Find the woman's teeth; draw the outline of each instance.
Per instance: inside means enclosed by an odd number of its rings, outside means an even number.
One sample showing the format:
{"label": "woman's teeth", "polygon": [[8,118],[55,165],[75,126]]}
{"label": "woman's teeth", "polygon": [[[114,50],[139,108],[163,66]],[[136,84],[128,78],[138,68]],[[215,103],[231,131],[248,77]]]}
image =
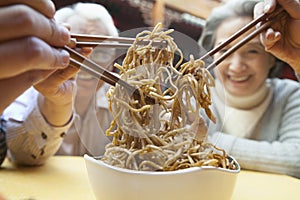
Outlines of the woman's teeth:
{"label": "woman's teeth", "polygon": [[247,80],[249,77],[250,76],[236,77],[230,76],[230,79],[234,81],[239,82]]}

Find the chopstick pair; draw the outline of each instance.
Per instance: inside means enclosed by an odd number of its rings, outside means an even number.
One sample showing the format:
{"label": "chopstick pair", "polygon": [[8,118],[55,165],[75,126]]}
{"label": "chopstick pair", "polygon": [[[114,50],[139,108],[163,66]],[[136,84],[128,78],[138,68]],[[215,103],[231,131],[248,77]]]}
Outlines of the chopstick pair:
{"label": "chopstick pair", "polygon": [[[207,67],[208,71],[209,70],[215,67],[235,51],[242,46],[273,24],[280,17],[280,13],[283,13],[283,8],[279,7],[272,13],[267,13],[263,14],[245,26],[226,40],[200,58],[202,61],[213,55],[235,40],[249,30],[258,24],[259,22],[266,21],[264,24],[233,46]],[[114,86],[118,83],[124,87],[130,93],[136,98],[140,98],[140,94],[137,88],[132,86],[97,64],[66,45],[65,48],[70,54],[71,58],[70,60],[71,62],[70,64],[76,67],[80,68],[94,76],[99,78],[104,81]],[[103,36],[94,35],[76,34],[72,34],[71,37],[73,41],[77,47],[94,47],[99,46],[113,48],[126,48],[130,47],[135,40],[134,38],[119,37]],[[158,45],[158,47],[162,47],[167,44],[161,42],[153,42],[153,45]],[[153,104],[156,101],[152,98],[146,96],[146,101]],[[149,41],[141,41],[140,45],[145,45]],[[105,43],[102,41],[113,41],[117,43]]]}
{"label": "chopstick pair", "polygon": [[[115,84],[117,83],[124,87],[128,93],[136,99],[140,99],[141,95],[138,89],[138,88],[135,87],[129,84],[112,73],[94,62],[91,60],[85,57],[73,49],[68,46],[64,46],[64,49],[68,51],[70,54],[70,64],[71,66],[79,68],[93,76],[100,79],[113,86],[117,85]],[[155,99],[152,98],[148,96],[145,96],[145,101],[150,104],[155,104]]]}
{"label": "chopstick pair", "polygon": [[[118,37],[108,36],[98,35],[78,34],[71,34],[71,40],[76,43],[74,44],[78,47],[95,47],[97,46],[105,48],[128,48],[132,45],[135,40],[135,38],[123,37]],[[163,41],[152,41],[152,46],[159,48],[161,48],[166,47],[167,43]],[[138,41],[137,45],[146,45],[150,42],[148,41]]]}
{"label": "chopstick pair", "polygon": [[[117,37],[100,35],[77,34],[71,34],[71,40],[76,43],[74,44],[78,47],[94,47],[98,46],[110,48],[129,48],[135,40],[134,38],[121,37]],[[109,42],[112,41],[114,42]]]}
{"label": "chopstick pair", "polygon": [[[138,88],[135,87],[129,84],[101,66],[89,59],[85,57],[70,47],[65,45],[64,49],[70,53],[70,65],[81,69],[113,86],[117,83],[123,86],[127,91],[130,94],[136,99],[140,99],[141,95],[139,92]],[[96,47],[98,46],[102,48],[128,48],[132,45],[135,40],[135,38],[120,37],[116,37],[99,35],[75,34],[71,34],[71,42],[70,46],[74,47]],[[152,41],[152,46],[159,48],[164,48],[168,44],[164,41]],[[150,104],[154,104],[155,100],[149,96],[145,96],[145,101]],[[136,45],[145,45],[149,44],[149,41],[138,41]]]}
{"label": "chopstick pair", "polygon": [[259,23],[265,21],[265,23],[248,35],[230,48],[221,56],[210,64],[210,65],[205,68],[209,70],[214,68],[235,51],[245,44],[251,40],[263,31],[270,27],[270,26],[278,20],[281,16],[280,14],[284,12],[284,9],[281,7],[277,7],[274,12],[270,13],[265,13],[261,15],[257,18],[253,20],[248,24],[246,25],[241,29],[223,42],[208,52],[203,56],[199,60],[204,60],[212,56],[242,35],[255,26]]}

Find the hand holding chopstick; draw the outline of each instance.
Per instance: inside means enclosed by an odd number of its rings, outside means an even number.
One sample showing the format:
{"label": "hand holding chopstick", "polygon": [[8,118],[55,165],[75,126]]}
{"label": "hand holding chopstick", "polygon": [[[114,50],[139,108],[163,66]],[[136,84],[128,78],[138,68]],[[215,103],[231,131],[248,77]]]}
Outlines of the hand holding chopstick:
{"label": "hand holding chopstick", "polygon": [[[64,49],[68,51],[71,57],[70,62],[71,65],[81,69],[87,72],[97,78],[99,78],[104,81],[113,86],[117,83],[123,86],[129,93],[133,95],[135,99],[140,99],[140,94],[138,89],[132,86],[109,71],[97,64],[91,60],[85,57],[68,46],[65,46]],[[102,48],[128,48],[132,45],[136,38],[117,37],[98,35],[75,34],[71,34],[71,41],[70,46],[75,47],[94,47],[98,46]],[[159,48],[167,47],[165,41],[152,41],[152,46]],[[145,101],[150,104],[154,104],[155,100],[147,95]],[[147,45],[150,41],[139,41],[136,45]]]}
{"label": "hand holding chopstick", "polygon": [[272,25],[269,29],[261,34],[261,41],[267,51],[271,53],[278,58],[283,61],[287,63],[300,75],[300,28],[300,2],[297,0],[288,1],[284,0],[278,0],[276,1],[269,1],[261,2],[257,4],[254,10],[254,17],[260,16],[264,13],[269,13],[273,12],[276,6],[280,5],[284,8],[288,15],[280,20],[276,24]]}
{"label": "hand holding chopstick", "polygon": [[[242,40],[233,46],[220,57],[207,67],[208,70],[210,70],[221,62],[231,54],[246,43],[248,42],[264,30],[268,28],[273,23],[282,15],[283,9],[280,7],[273,12],[269,14],[263,14],[259,17],[248,24],[239,31],[230,37],[225,41],[216,47],[200,58],[202,61],[213,55],[217,52],[258,24],[259,22],[266,21],[263,25],[247,36]],[[130,92],[136,95],[140,95],[137,89],[130,85],[126,82],[120,79],[110,72],[106,70],[92,61],[86,58],[69,47],[66,46],[65,49],[68,50],[71,55],[71,65],[78,67],[82,67],[82,69],[112,85],[118,83],[126,88]],[[134,39],[132,38],[126,38],[122,37],[116,38],[108,36],[101,36],[78,34],[71,35],[76,46],[97,46],[105,43],[102,41],[114,41],[118,43],[110,43],[107,47],[115,48],[124,47],[119,44],[124,45],[123,41],[127,45],[131,46]],[[153,45],[164,45],[160,41]],[[149,102],[155,102],[150,97]],[[146,43],[148,41],[141,41]]]}
{"label": "hand holding chopstick", "polygon": [[281,17],[284,12],[282,7],[278,7],[274,12],[270,13],[266,13],[253,20],[252,21],[230,37],[225,41],[220,44],[211,50],[199,59],[203,60],[207,59],[210,56],[212,56],[219,51],[235,40],[239,37],[262,21],[266,21],[264,24],[254,31],[247,36],[229,49],[220,57],[210,64],[207,68],[209,70],[215,67],[235,51],[255,37],[263,31],[267,29],[269,27],[277,20]]}
{"label": "hand holding chopstick", "polygon": [[[64,49],[68,51],[70,54],[70,65],[74,66],[75,67],[80,68],[85,71],[97,78],[99,78],[104,81],[113,86],[115,86],[117,83],[123,86],[129,94],[133,94],[132,95],[135,99],[139,99],[141,96],[138,89],[129,84],[112,73],[94,62],[91,60],[85,57],[71,48],[65,45]],[[145,101],[150,104],[154,104],[155,100],[152,98],[148,96],[146,96]]]}

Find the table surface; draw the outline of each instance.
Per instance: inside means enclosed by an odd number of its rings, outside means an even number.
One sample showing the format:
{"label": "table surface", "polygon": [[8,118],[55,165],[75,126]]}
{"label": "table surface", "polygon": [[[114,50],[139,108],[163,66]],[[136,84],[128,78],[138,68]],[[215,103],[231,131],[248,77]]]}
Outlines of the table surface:
{"label": "table surface", "polygon": [[[38,167],[16,167],[6,160],[0,169],[0,194],[4,195],[9,200],[74,200],[95,200],[92,190],[90,186],[86,169],[85,162],[83,157],[60,156],[53,156],[44,166]],[[300,200],[300,179],[295,178],[283,175],[246,171],[243,170],[239,173],[236,185],[232,200],[254,200],[258,199],[271,200],[281,199],[296,200]]]}

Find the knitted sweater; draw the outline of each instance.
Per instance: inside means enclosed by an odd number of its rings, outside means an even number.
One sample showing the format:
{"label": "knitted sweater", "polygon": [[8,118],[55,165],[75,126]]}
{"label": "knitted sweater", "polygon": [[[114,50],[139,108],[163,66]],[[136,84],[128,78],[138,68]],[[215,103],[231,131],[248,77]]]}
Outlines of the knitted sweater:
{"label": "knitted sweater", "polygon": [[246,138],[242,138],[230,135],[230,133],[226,133],[220,132],[222,125],[222,120],[219,113],[213,105],[211,108],[217,119],[216,125],[209,121],[206,122],[209,128],[209,141],[224,149],[230,155],[236,158],[242,169],[256,170],[266,172],[286,174],[300,178],[300,83],[291,80],[277,79],[271,79],[270,81],[273,88],[273,93],[272,98],[266,110],[263,114],[261,119],[257,124],[252,133]]}

